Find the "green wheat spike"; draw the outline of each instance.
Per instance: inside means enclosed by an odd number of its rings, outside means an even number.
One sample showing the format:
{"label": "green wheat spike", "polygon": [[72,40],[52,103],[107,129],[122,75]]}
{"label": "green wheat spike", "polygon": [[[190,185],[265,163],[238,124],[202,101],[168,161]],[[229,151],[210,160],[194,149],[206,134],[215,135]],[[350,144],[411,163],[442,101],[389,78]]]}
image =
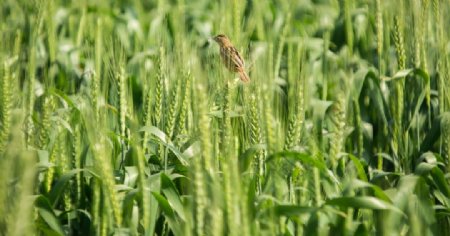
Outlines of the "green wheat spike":
{"label": "green wheat spike", "polygon": [[165,117],[167,121],[166,123],[165,130],[168,137],[171,141],[174,132],[175,124],[175,119],[177,115],[177,111],[179,96],[180,98],[181,81],[178,80],[177,79],[172,87],[172,90],[170,96],[170,100],[168,106],[167,112]]}
{"label": "green wheat spike", "polygon": [[2,80],[0,83],[1,99],[0,97],[1,104],[0,109],[0,154],[3,153],[9,138],[11,123],[11,117],[12,101],[13,95],[11,90],[12,88],[12,78],[10,70],[10,66],[5,61],[3,64],[3,72],[0,76],[2,76]]}
{"label": "green wheat spike", "polygon": [[163,102],[163,98],[165,87],[165,51],[163,47],[160,47],[159,51],[158,64],[158,70],[156,78],[155,93],[155,99],[153,117],[155,127],[156,126],[161,127],[161,121]]}

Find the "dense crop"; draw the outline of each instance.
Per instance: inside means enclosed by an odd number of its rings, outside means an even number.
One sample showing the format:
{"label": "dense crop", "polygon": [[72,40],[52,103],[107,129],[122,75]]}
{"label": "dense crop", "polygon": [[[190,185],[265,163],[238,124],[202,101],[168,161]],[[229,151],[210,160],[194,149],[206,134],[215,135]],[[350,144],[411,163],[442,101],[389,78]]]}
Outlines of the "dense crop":
{"label": "dense crop", "polygon": [[[450,93],[450,3],[446,0],[333,0],[225,0],[219,1],[197,0],[121,1],[1,0],[0,10],[0,235],[399,235],[450,235]],[[220,33],[228,35],[247,63],[247,70],[252,82],[244,84],[221,64],[218,47],[210,38]]]}

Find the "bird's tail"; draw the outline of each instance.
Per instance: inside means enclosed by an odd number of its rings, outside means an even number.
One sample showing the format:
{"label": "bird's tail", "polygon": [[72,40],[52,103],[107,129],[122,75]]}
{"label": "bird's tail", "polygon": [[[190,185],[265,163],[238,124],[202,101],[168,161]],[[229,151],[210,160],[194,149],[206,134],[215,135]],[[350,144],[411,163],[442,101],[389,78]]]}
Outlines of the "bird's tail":
{"label": "bird's tail", "polygon": [[245,71],[240,71],[239,74],[241,81],[246,82],[244,83],[250,82],[250,78],[249,77],[246,73]]}

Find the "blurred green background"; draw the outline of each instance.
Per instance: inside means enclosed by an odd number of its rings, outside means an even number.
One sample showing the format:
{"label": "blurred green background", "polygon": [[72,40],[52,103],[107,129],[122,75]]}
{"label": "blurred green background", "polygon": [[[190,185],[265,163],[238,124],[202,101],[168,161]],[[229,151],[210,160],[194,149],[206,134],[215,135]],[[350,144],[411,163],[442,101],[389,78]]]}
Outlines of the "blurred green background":
{"label": "blurred green background", "polygon": [[[315,0],[246,0],[88,1],[2,0],[0,6],[0,190],[0,235],[450,235],[450,189],[448,181],[450,148],[450,47],[449,43],[450,5],[447,0]],[[227,34],[245,60],[251,83],[241,83],[236,74],[227,71],[220,60],[218,45],[211,38],[218,34]]]}

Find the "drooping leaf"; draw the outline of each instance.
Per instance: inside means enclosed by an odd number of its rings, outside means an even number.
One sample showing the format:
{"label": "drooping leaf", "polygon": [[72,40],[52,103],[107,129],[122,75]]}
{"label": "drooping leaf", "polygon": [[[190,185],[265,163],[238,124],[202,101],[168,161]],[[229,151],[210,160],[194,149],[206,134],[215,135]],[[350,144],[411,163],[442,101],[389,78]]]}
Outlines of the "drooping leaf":
{"label": "drooping leaf", "polygon": [[181,228],[179,222],[176,218],[176,217],[175,213],[173,209],[166,198],[162,195],[156,192],[152,192],[153,197],[156,199],[164,214],[169,225],[169,226],[176,236],[177,235],[182,235],[181,232]]}
{"label": "drooping leaf", "polygon": [[122,211],[126,222],[127,221],[130,219],[133,212],[134,202],[139,191],[137,189],[133,189],[133,190],[127,192],[124,199],[123,198],[122,207]]}
{"label": "drooping leaf", "polygon": [[450,187],[448,183],[447,179],[442,171],[437,165],[437,163],[433,164],[422,162],[416,168],[416,174],[424,176],[429,175],[433,181],[437,188],[446,198],[450,198]]}
{"label": "drooping leaf", "polygon": [[349,154],[349,156],[355,166],[357,173],[358,173],[358,177],[363,181],[368,182],[368,179],[363,166],[359,159],[354,156],[355,155]]}
{"label": "drooping leaf", "polygon": [[162,144],[174,153],[177,158],[184,166],[188,166],[189,165],[187,160],[185,156],[176,148],[172,142],[163,131],[154,126],[145,126],[140,129],[141,132],[145,131],[153,135],[158,138],[161,143]]}
{"label": "drooping leaf", "polygon": [[393,205],[387,202],[374,197],[369,197],[363,196],[365,197],[340,197],[331,199],[326,201],[325,205],[336,206],[347,208],[358,208],[376,210],[391,210],[399,213],[404,214],[401,210],[397,208]]}
{"label": "drooping leaf", "polygon": [[263,150],[264,146],[263,148],[262,145],[258,145],[248,149],[239,156],[239,169],[241,172],[245,172],[249,168],[254,156],[259,150]]}
{"label": "drooping leaf", "polygon": [[173,210],[178,214],[183,221],[185,221],[186,217],[184,211],[183,203],[182,202],[179,194],[174,183],[173,182],[166,174],[162,173],[161,176],[161,190],[166,197]]}
{"label": "drooping leaf", "polygon": [[69,171],[59,178],[55,185],[52,187],[50,193],[48,194],[48,198],[51,204],[54,206],[56,205],[58,200],[61,196],[66,186],[73,177],[77,174],[83,171],[88,171],[93,175],[95,176],[96,174],[86,169],[74,169],[70,171]]}
{"label": "drooping leaf", "polygon": [[373,192],[374,197],[378,198],[379,199],[392,204],[392,202],[390,198],[385,194],[381,188],[373,184],[356,179],[355,179],[350,182],[351,186],[353,189],[364,188],[368,188],[372,190]]}
{"label": "drooping leaf", "polygon": [[441,126],[442,128],[445,122],[449,122],[450,118],[450,112],[445,112],[438,117],[437,117],[432,121],[432,125],[430,130],[427,132],[425,137],[421,143],[420,150],[421,153],[423,153],[431,150],[436,141],[438,140],[441,134]]}
{"label": "drooping leaf", "polygon": [[58,218],[53,210],[53,208],[50,203],[49,199],[41,195],[40,195],[35,198],[34,203],[37,209],[39,214],[46,223],[47,223],[51,230],[53,230],[56,235],[65,235],[62,227],[60,222]]}

